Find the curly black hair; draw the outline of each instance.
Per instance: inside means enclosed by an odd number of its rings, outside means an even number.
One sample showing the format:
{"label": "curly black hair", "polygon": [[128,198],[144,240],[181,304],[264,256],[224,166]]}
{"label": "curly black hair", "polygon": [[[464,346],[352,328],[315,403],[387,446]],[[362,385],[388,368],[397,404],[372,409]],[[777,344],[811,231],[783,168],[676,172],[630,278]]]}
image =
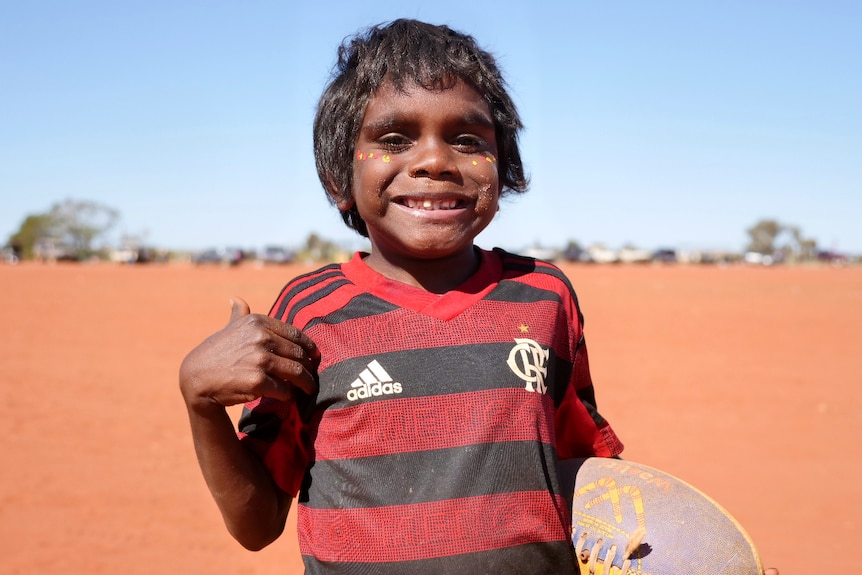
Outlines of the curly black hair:
{"label": "curly black hair", "polygon": [[[392,82],[398,90],[411,83],[430,89],[447,89],[460,80],[468,83],[487,99],[493,116],[499,157],[498,168],[502,189],[501,194],[526,192],[528,186],[519,151],[518,134],[523,126],[494,57],[480,48],[473,37],[453,30],[445,25],[434,25],[415,20],[401,19],[372,27],[344,41],[338,49],[338,60],[331,79],[319,100],[314,123],[314,151],[318,174],[332,204],[353,198],[353,161],[355,144],[368,102],[385,82]],[[363,236],[368,237],[367,227],[355,207],[341,212],[344,222]]]}

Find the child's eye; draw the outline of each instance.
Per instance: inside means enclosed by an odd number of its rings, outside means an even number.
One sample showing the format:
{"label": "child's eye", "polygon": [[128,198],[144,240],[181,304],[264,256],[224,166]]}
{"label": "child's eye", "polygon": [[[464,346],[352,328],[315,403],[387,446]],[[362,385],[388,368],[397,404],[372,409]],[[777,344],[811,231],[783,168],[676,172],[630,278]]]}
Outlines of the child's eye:
{"label": "child's eye", "polygon": [[409,139],[399,134],[388,134],[378,139],[379,145],[385,150],[389,152],[397,152],[405,150],[410,144]]}
{"label": "child's eye", "polygon": [[484,140],[474,135],[461,135],[456,138],[454,142],[455,147],[461,151],[467,153],[475,152],[483,148],[485,144]]}

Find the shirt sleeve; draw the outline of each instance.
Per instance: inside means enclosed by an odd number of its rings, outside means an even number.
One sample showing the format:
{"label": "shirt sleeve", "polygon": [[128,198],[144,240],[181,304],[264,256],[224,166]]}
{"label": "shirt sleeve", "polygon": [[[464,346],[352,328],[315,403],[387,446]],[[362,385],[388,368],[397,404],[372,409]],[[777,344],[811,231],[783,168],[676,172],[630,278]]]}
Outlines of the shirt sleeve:
{"label": "shirt sleeve", "polygon": [[[294,497],[298,494],[311,459],[310,419],[314,406],[313,400],[298,389],[294,389],[294,399],[286,401],[266,397],[257,399],[246,404],[238,423],[238,436],[243,445],[259,457],[269,471],[275,482],[282,490]],[[270,317],[286,322],[291,312],[296,294],[301,292],[307,276],[298,276],[285,285],[269,312]],[[321,270],[308,275],[313,276]],[[305,326],[296,325],[301,329]]]}
{"label": "shirt sleeve", "polygon": [[590,374],[586,345],[582,336],[577,345],[571,378],[562,401],[556,410],[555,423],[558,455],[560,459],[566,459],[595,456],[604,457],[612,457],[620,454],[624,446],[608,422],[599,413],[596,406],[595,393]]}
{"label": "shirt sleeve", "polygon": [[577,296],[570,282],[566,281],[566,289],[568,297],[562,295],[568,318],[570,359],[572,363],[571,374],[562,399],[558,405],[555,418],[555,424],[558,454],[561,459],[566,459],[596,456],[603,457],[611,457],[621,454],[624,446],[606,419],[598,412],[595,391],[591,376],[589,360],[584,332],[584,319],[579,306]]}
{"label": "shirt sleeve", "polygon": [[284,491],[294,497],[298,494],[307,468],[310,461],[310,453],[307,428],[300,417],[296,403],[266,398],[261,398],[245,405],[238,426],[238,437],[243,444],[260,458],[272,476],[276,484]]}

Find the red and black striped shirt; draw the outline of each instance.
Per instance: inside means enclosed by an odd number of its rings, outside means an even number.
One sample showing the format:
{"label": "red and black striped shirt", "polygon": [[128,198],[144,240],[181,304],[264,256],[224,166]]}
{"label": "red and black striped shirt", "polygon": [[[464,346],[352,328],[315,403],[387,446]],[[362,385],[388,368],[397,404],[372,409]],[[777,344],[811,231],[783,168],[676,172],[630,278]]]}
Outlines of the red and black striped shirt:
{"label": "red and black striped shirt", "polygon": [[368,268],[359,253],[348,263],[327,266],[287,283],[270,314],[305,331],[320,348],[319,391],[313,398],[299,394],[293,404],[267,399],[248,404],[240,423],[240,438],[260,456],[281,488],[297,497],[300,546],[308,573],[438,574],[443,573],[575,573],[569,517],[557,476],[557,459],[617,455],[623,448],[610,426],[597,412],[584,341],[583,324],[574,291],[562,271],[550,264],[496,250],[482,252],[481,268],[459,288],[440,296],[390,280]]}

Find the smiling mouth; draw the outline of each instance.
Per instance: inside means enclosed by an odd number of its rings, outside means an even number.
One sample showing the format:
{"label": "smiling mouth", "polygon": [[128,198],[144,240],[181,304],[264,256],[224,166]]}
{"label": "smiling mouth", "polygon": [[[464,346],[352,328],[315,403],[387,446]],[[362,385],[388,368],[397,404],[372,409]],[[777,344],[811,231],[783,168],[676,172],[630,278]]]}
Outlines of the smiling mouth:
{"label": "smiling mouth", "polygon": [[463,204],[462,200],[454,199],[427,199],[403,198],[397,202],[406,207],[411,209],[432,211],[441,210],[451,210],[460,208]]}

